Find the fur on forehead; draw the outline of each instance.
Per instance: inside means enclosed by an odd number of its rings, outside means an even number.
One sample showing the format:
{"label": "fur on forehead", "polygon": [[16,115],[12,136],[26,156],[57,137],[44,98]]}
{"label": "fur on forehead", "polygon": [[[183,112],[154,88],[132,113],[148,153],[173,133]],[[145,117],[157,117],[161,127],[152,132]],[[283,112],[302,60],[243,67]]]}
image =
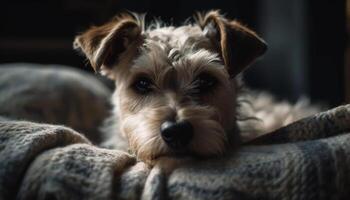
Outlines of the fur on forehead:
{"label": "fur on forehead", "polygon": [[142,67],[149,66],[153,68],[165,68],[169,67],[178,68],[184,66],[191,70],[190,68],[197,68],[202,66],[204,67],[210,65],[218,66],[222,66],[222,64],[218,54],[209,51],[205,49],[198,49],[191,47],[186,46],[182,46],[179,48],[173,47],[175,48],[167,48],[160,44],[152,43],[147,46],[152,46],[151,48],[143,49],[142,54],[137,58],[135,60],[131,68],[138,68]]}
{"label": "fur on forehead", "polygon": [[152,48],[143,48],[140,56],[135,59],[131,67],[127,71],[134,75],[141,74],[147,74],[149,78],[153,79],[155,83],[159,84],[159,86],[166,82],[167,77],[167,73],[172,72],[176,72],[176,74],[181,76],[176,81],[185,80],[188,82],[182,84],[188,84],[196,78],[196,76],[203,72],[207,72],[220,77],[217,78],[229,78],[226,70],[218,54],[209,51],[205,49],[198,49],[186,46],[181,46],[181,48],[171,48],[169,49],[157,42],[152,42],[148,44]]}

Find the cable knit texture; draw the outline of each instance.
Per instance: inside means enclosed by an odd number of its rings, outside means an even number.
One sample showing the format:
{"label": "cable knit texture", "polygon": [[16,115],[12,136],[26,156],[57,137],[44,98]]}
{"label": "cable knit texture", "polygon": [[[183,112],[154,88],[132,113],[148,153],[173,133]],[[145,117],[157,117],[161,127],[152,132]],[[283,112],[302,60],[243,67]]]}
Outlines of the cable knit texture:
{"label": "cable knit texture", "polygon": [[158,167],[150,168],[142,162],[137,162],[134,157],[124,152],[100,148],[92,144],[86,137],[72,129],[63,126],[14,120],[8,118],[0,118],[0,199],[277,199],[348,199],[350,195],[350,136],[348,132],[350,128],[350,105],[344,105],[316,115],[298,121],[242,146],[239,150],[221,158],[191,162],[176,169],[168,175]]}

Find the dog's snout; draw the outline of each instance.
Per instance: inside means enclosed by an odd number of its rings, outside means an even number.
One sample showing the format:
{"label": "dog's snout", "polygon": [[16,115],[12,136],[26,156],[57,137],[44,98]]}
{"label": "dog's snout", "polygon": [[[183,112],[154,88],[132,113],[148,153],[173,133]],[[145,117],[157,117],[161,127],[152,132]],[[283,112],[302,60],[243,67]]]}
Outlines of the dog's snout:
{"label": "dog's snout", "polygon": [[181,121],[177,122],[171,121],[167,121],[162,124],[160,129],[163,140],[172,148],[176,150],[180,150],[179,148],[185,147],[190,141],[192,139],[193,135],[193,128],[192,124],[188,121]]}

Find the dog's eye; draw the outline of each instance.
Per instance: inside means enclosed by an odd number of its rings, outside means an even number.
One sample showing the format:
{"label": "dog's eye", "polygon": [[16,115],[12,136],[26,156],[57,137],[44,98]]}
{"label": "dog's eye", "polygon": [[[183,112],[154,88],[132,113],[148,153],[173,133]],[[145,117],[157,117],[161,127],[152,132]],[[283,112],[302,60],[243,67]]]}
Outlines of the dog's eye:
{"label": "dog's eye", "polygon": [[196,78],[195,82],[196,88],[195,86],[196,93],[203,93],[201,94],[208,92],[216,86],[218,82],[218,80],[214,77],[206,73],[202,73]]}
{"label": "dog's eye", "polygon": [[139,78],[135,81],[133,85],[133,89],[137,92],[141,94],[146,94],[152,91],[152,87],[153,83],[152,82],[149,78],[144,77],[140,77],[142,78]]}

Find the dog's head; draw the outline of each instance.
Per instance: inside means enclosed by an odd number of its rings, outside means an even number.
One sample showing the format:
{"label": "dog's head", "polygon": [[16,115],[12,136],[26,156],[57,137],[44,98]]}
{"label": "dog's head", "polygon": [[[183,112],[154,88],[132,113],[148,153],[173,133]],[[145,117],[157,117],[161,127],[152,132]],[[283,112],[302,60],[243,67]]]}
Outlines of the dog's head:
{"label": "dog's head", "polygon": [[222,154],[238,134],[236,130],[236,98],[237,88],[235,77],[257,58],[265,52],[266,44],[254,32],[237,22],[226,19],[215,10],[204,15],[198,15],[196,23],[186,25],[178,27],[168,26],[163,27],[156,24],[145,29],[143,24],[143,20],[132,15],[122,15],[101,26],[93,27],[75,38],[74,46],[82,51],[90,61],[93,68],[116,81],[116,90],[113,96],[120,132],[128,141],[130,149],[142,160],[147,161],[153,160],[163,156],[186,155],[209,156]]}

